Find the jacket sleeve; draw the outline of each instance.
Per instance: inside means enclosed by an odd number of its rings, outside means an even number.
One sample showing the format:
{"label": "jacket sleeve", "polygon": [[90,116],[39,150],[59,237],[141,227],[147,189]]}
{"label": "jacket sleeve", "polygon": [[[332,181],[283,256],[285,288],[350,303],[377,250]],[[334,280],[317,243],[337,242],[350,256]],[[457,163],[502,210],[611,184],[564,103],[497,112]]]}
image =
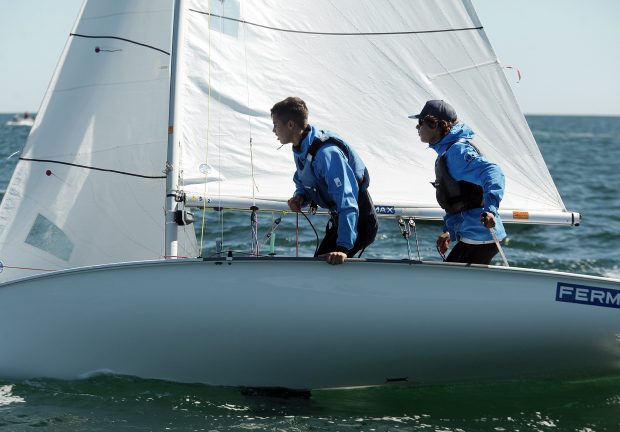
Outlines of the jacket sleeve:
{"label": "jacket sleeve", "polygon": [[483,188],[484,211],[488,211],[496,215],[501,201],[503,197],[505,185],[505,177],[501,169],[497,164],[490,162],[485,158],[477,153],[470,145],[454,145],[447,153],[447,161],[448,169],[455,180],[462,181],[462,180],[479,185]]}
{"label": "jacket sleeve", "polygon": [[305,193],[305,189],[300,179],[299,178],[297,170],[296,170],[294,174],[293,179],[295,186],[295,191],[293,195],[293,197],[300,196],[304,198],[304,204],[308,203],[307,202],[307,198]]}
{"label": "jacket sleeve", "polygon": [[337,246],[341,249],[348,250],[352,249],[357,237],[357,225],[359,214],[357,199],[359,190],[354,174],[341,150],[335,146],[325,146],[316,154],[314,169],[322,189],[326,186],[327,190],[320,190],[324,197],[328,197],[335,204],[338,215],[338,231]]}

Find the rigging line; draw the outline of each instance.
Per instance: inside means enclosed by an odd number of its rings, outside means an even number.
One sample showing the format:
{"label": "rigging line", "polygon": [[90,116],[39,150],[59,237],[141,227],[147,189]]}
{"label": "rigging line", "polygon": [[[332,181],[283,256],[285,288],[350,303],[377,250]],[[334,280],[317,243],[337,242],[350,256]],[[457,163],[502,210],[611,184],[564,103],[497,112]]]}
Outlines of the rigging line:
{"label": "rigging line", "polygon": [[123,41],[137,45],[152,49],[156,51],[160,52],[169,56],[170,54],[169,52],[153,46],[128,39],[114,36],[97,36],[80,34],[74,33],[70,33],[70,36],[85,38],[100,39],[113,39]]}
{"label": "rigging line", "polygon": [[306,214],[300,209],[299,213],[301,213],[306,219],[310,225],[314,232],[316,239],[316,246],[314,255],[316,255],[318,251],[319,247],[319,238],[318,233],[316,229]]}
{"label": "rigging line", "polygon": [[26,158],[20,157],[19,160],[37,162],[52,163],[82,168],[98,171],[108,172],[125,175],[143,178],[150,179],[165,179],[167,176],[150,176],[133,173],[116,170],[111,169],[107,169],[89,166],[78,164],[60,161],[51,160],[43,159],[38,159]]}
{"label": "rigging line", "polygon": [[2,268],[11,269],[23,270],[38,271],[50,272],[59,271],[57,270],[49,269],[35,268],[25,267],[9,266],[3,265]]}
{"label": "rigging line", "polygon": [[[210,115],[211,113],[211,66],[212,61],[211,38],[211,20],[209,20],[208,27],[208,51],[209,55],[208,66],[208,87],[207,110],[207,124],[205,146],[205,172],[204,191],[204,195],[207,196],[208,172],[208,159],[209,141],[211,121]],[[200,250],[202,253],[205,226],[206,200],[203,201],[200,246]],[[209,3],[209,12],[210,10],[210,1]]]}
{"label": "rigging line", "polygon": [[[222,146],[221,139],[222,135],[221,126],[222,109],[220,108],[218,112],[218,168],[219,172],[222,172],[222,165],[221,152]],[[220,241],[223,246],[224,242],[224,212],[222,209],[219,213],[220,229]],[[218,175],[218,202],[220,209],[222,206],[222,197],[221,188],[222,182],[220,176]],[[224,20],[220,20],[219,42],[221,47],[224,32],[223,25]],[[218,107],[220,107],[221,99],[221,92],[218,92]],[[224,10],[224,3],[220,2],[222,9],[222,14]],[[210,3],[209,8],[210,10]]]}
{"label": "rigging line", "polygon": [[[252,118],[250,112],[250,94],[249,79],[248,66],[247,45],[247,41],[246,32],[243,28],[244,48],[244,55],[246,74],[246,84],[247,102],[248,116],[249,138],[250,160],[251,167],[252,189],[252,206],[255,206],[255,192],[258,188],[256,184],[255,176],[254,172],[253,151],[252,123]],[[221,22],[224,20],[222,18]]]}
{"label": "rigging line", "polygon": [[251,221],[251,235],[252,251],[251,256],[258,256],[260,252],[260,244],[258,240],[258,221],[257,212],[258,208],[253,205],[251,209],[252,211],[250,219]]}
{"label": "rigging line", "polygon": [[217,15],[206,12],[193,9],[188,9],[192,12],[237,22],[270,30],[292,33],[333,36],[373,36],[396,35],[421,34],[467,31],[476,30],[482,30],[484,26],[447,29],[429,30],[407,31],[385,32],[328,32],[306,31],[280,28],[268,26],[239,19]]}

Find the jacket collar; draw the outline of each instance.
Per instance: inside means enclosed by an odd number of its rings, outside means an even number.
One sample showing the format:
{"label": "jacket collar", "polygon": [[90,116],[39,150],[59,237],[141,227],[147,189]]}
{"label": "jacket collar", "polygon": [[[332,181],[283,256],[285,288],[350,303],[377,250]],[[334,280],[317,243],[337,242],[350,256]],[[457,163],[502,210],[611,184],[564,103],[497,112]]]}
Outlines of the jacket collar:
{"label": "jacket collar", "polygon": [[428,146],[434,149],[437,153],[441,155],[448,149],[450,145],[457,141],[461,139],[470,140],[475,135],[473,131],[469,126],[462,122],[459,122],[453,126],[451,130],[442,138],[437,142]]}
{"label": "jacket collar", "polygon": [[294,155],[304,160],[311,144],[314,140],[316,136],[317,131],[315,127],[311,125],[308,125],[308,129],[304,133],[302,137],[301,142],[299,146],[292,146],[292,148]]}

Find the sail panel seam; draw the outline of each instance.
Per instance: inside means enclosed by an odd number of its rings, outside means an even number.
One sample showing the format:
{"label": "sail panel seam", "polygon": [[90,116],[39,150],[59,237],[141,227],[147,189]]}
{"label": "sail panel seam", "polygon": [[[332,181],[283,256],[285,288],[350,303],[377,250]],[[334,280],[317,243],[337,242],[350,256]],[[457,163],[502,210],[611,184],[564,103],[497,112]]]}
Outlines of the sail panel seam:
{"label": "sail panel seam", "polygon": [[291,33],[333,36],[373,36],[396,35],[423,34],[466,31],[477,30],[482,30],[483,26],[475,27],[470,27],[450,29],[428,30],[408,31],[386,32],[323,32],[286,29],[268,26],[248,21],[219,15],[193,9],[188,9],[192,12],[227,20],[258,27],[270,30]]}
{"label": "sail panel seam", "polygon": [[44,159],[37,159],[20,157],[19,160],[26,161],[37,162],[52,163],[70,166],[81,168],[89,169],[97,171],[108,172],[125,175],[143,178],[150,179],[165,179],[167,176],[150,176],[139,174],[116,170],[110,169],[101,168],[90,166],[72,163],[68,162]]}
{"label": "sail panel seam", "polygon": [[157,47],[128,39],[115,36],[98,36],[70,33],[70,36],[85,38],[100,39],[113,39],[123,41],[137,45],[152,49],[156,51],[160,52],[169,56],[170,53]]}

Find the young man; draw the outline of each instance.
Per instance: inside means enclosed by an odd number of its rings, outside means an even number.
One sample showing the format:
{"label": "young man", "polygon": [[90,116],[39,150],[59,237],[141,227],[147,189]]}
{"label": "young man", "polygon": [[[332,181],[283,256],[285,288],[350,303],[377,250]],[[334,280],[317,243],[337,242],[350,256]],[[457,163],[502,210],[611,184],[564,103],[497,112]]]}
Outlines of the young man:
{"label": "young man", "polygon": [[308,123],[308,110],[304,101],[297,97],[289,97],[275,104],[271,110],[273,125],[273,131],[282,145],[292,143],[293,156],[296,166],[296,171],[293,177],[296,188],[292,198],[288,200],[289,209],[298,213],[303,206],[320,207],[329,210],[331,217],[327,225],[326,232],[315,256],[325,256],[326,261],[331,264],[343,264],[345,260],[359,252],[360,257],[366,247],[374,241],[378,227],[374,206],[367,190],[369,183],[369,174],[359,155],[339,136],[329,131],[318,129]]}
{"label": "young man", "polygon": [[434,183],[438,203],[445,211],[443,232],[436,241],[440,253],[444,254],[448,249],[450,240],[458,240],[445,261],[484,264],[489,264],[498,251],[491,230],[493,228],[499,241],[507,237],[498,210],[504,191],[504,174],[498,166],[484,158],[476,147],[470,143],[475,133],[464,123],[458,121],[456,112],[452,106],[441,100],[429,100],[420,113],[409,117],[418,120],[417,130],[421,141],[430,145],[438,154],[435,164],[436,179]]}

